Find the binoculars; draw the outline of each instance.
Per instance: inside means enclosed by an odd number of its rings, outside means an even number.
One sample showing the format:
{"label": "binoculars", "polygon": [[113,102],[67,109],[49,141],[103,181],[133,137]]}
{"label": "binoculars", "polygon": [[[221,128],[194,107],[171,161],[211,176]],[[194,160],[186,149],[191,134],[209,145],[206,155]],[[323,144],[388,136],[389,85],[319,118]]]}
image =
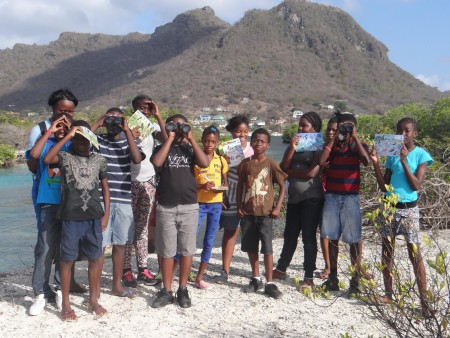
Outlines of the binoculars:
{"label": "binoculars", "polygon": [[117,125],[121,125],[123,121],[123,119],[122,117],[108,116],[104,118],[104,123],[106,124],[113,125],[113,124]]}
{"label": "binoculars", "polygon": [[184,124],[178,123],[170,122],[166,124],[166,130],[169,132],[180,130],[181,132],[186,134],[187,133],[191,130],[191,128],[188,124]]}
{"label": "binoculars", "polygon": [[353,131],[353,125],[349,124],[343,124],[339,126],[339,130],[340,134],[344,134],[343,135],[347,134],[351,134]]}

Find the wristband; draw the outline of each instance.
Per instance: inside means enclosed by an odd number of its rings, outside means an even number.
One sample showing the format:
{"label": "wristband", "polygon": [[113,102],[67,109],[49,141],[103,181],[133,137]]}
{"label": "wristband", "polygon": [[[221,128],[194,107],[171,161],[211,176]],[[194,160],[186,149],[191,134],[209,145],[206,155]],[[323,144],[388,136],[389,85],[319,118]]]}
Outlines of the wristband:
{"label": "wristband", "polygon": [[325,145],[324,148],[330,152],[333,150],[329,147],[330,146]]}
{"label": "wristband", "polygon": [[51,130],[47,130],[47,136],[50,138],[52,134]]}

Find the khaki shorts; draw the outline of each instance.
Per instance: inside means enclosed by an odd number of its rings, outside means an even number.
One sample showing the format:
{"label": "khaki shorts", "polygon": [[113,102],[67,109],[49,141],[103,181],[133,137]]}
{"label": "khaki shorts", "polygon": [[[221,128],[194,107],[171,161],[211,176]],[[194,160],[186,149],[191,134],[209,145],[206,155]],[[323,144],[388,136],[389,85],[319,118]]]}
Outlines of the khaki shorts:
{"label": "khaki shorts", "polygon": [[166,207],[159,204],[156,209],[156,249],[159,256],[166,258],[174,257],[178,253],[182,256],[193,256],[196,251],[196,232],[198,223],[199,207],[197,203],[195,204],[183,205],[179,205],[171,207]]}

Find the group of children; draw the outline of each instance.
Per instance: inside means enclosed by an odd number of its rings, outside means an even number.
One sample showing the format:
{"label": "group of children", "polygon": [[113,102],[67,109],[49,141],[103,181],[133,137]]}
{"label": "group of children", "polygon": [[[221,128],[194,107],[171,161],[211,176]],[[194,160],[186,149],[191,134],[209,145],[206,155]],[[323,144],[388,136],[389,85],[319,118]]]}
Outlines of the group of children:
{"label": "group of children", "polygon": [[[367,166],[372,160],[380,190],[386,191],[385,184],[392,184],[400,198],[393,224],[383,224],[383,271],[386,293],[379,302],[389,302],[393,295],[391,273],[394,241],[385,238],[404,234],[410,251],[418,247],[418,222],[417,191],[423,182],[427,166],[433,161],[427,152],[413,144],[417,129],[415,121],[409,118],[399,121],[396,133],[404,135],[404,145],[401,156],[388,158],[384,177],[379,167],[377,154],[358,139],[355,117],[351,114],[341,114],[330,119],[327,130],[327,139],[322,151],[296,151],[299,138],[293,137],[280,165],[265,155],[270,146],[270,134],[263,128],[254,130],[248,143],[249,121],[244,115],[235,115],[228,121],[227,130],[240,141],[245,159],[237,166],[230,167],[227,155],[220,156],[215,152],[221,135],[215,126],[206,127],[202,134],[203,150],[197,143],[185,116],[176,113],[163,122],[156,104],[148,96],[139,95],[132,102],[133,108],[157,119],[152,135],[142,138],[138,129],[130,130],[125,114],[118,108],[111,108],[92,127],[84,121],[72,121],[73,110],[78,102],[69,91],[60,91],[61,101],[72,105],[63,111],[53,102],[52,122],[38,140],[37,130],[33,131],[35,140],[29,152],[30,159],[39,159],[37,172],[55,172],[54,176],[37,175],[36,194],[49,198],[49,185],[55,184],[51,201],[37,198],[38,239],[33,279],[33,287],[36,297],[29,314],[38,315],[52,295],[49,281],[51,262],[55,258],[56,301],[62,312],[62,319],[70,321],[78,319],[69,302],[70,286],[78,285],[73,278],[73,263],[81,256],[88,260],[89,291],[88,310],[101,317],[107,311],[98,303],[105,246],[112,245],[113,276],[112,295],[134,298],[134,291],[123,286],[135,287],[137,283],[131,268],[131,243],[135,245],[138,271],[137,280],[149,285],[157,285],[158,279],[147,269],[148,235],[152,223],[162,283],[151,304],[154,309],[176,302],[184,309],[192,305],[187,288],[198,232],[206,217],[206,226],[200,263],[194,284],[197,288],[208,290],[213,286],[203,278],[219,227],[224,229],[222,244],[222,269],[216,283],[227,283],[237,235],[241,232],[241,249],[248,254],[252,275],[243,292],[255,292],[264,287],[264,293],[276,299],[283,295],[272,279],[286,279],[286,271],[296,250],[298,236],[302,233],[305,277],[299,289],[312,288],[317,254],[316,232],[320,223],[321,243],[326,264],[319,276],[325,280],[325,290],[339,291],[337,272],[338,242],[340,238],[350,245],[351,260],[356,272],[350,282],[350,292],[357,292],[360,277],[371,278],[361,268],[361,214],[359,196],[361,163]],[[272,223],[280,214],[288,180],[288,198],[283,248],[277,266],[273,270]],[[410,254],[418,282],[424,316],[428,310],[425,297],[426,283],[424,265],[417,248],[414,254]],[[298,133],[320,133],[323,121],[314,111],[301,116]],[[95,152],[90,141],[85,137],[86,129],[94,131],[102,126],[106,128],[106,135],[96,136],[100,148]],[[174,274],[179,264],[179,286],[174,297],[172,290]],[[259,269],[259,253],[264,255],[265,279],[261,275]],[[38,253],[38,247],[48,246],[52,248]],[[280,185],[275,199],[274,184]]]}

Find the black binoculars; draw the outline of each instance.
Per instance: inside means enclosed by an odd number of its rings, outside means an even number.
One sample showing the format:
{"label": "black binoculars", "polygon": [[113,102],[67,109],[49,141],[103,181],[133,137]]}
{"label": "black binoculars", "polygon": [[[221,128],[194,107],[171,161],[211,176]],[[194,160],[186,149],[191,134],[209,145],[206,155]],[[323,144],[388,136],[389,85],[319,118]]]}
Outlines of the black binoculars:
{"label": "black binoculars", "polygon": [[340,134],[351,134],[353,131],[353,125],[349,124],[343,124],[339,126],[339,130]]}
{"label": "black binoculars", "polygon": [[113,124],[117,125],[121,125],[123,121],[123,119],[122,117],[108,116],[104,118],[104,123],[107,124],[111,125]]}
{"label": "black binoculars", "polygon": [[191,128],[188,124],[184,124],[178,123],[170,122],[166,124],[166,130],[169,132],[176,131],[177,129],[186,134],[187,133],[191,130]]}

